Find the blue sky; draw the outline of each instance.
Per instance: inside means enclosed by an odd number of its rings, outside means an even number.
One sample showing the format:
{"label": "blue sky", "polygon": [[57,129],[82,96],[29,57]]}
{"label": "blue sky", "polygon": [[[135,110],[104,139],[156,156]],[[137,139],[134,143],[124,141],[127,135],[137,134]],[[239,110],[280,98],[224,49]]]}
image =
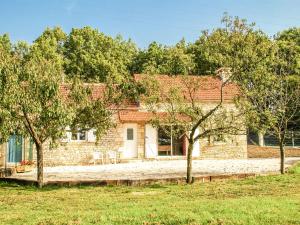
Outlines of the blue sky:
{"label": "blue sky", "polygon": [[231,15],[245,18],[250,22],[256,22],[257,26],[271,36],[283,29],[294,26],[300,26],[300,0],[189,0],[47,0],[0,0],[0,34],[8,33],[13,41],[22,40],[30,42],[37,38],[46,27],[61,26],[67,33],[74,27],[92,26],[107,34],[114,36],[120,33],[123,37],[133,39],[141,48],[145,47],[154,40],[167,45],[174,44],[184,37],[188,42],[196,40],[200,34],[201,30],[214,28],[220,26],[220,19],[225,11]]}

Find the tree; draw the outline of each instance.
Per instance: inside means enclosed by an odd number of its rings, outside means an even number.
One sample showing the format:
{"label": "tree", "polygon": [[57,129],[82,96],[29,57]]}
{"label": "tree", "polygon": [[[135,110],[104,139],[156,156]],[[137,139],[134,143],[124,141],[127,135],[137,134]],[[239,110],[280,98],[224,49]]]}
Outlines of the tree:
{"label": "tree", "polygon": [[10,40],[8,34],[3,34],[5,35],[0,36],[0,46],[2,54],[5,53],[7,54],[8,53],[12,50],[12,46],[10,42]]}
{"label": "tree", "polygon": [[[299,109],[297,117],[291,107],[297,107],[297,88],[291,85],[289,77],[297,72],[297,50],[296,46],[298,33],[296,29],[279,34],[275,41],[267,37],[262,31],[255,29],[255,24],[248,24],[246,20],[235,17],[231,17],[225,14],[221,22],[226,26],[217,29],[212,32],[205,31],[199,39],[191,48],[194,53],[197,68],[199,72],[210,73],[220,66],[224,66],[232,68],[233,78],[238,83],[244,98],[241,98],[239,104],[240,108],[247,116],[248,127],[262,133],[269,132],[275,134],[280,144],[281,158],[281,172],[283,172],[285,135],[287,133],[291,123],[295,123],[299,117]],[[284,120],[287,124],[280,124]],[[286,113],[281,113],[282,109]],[[290,93],[285,92],[290,90]],[[292,99],[288,96],[294,97]]]}
{"label": "tree", "polygon": [[[85,85],[80,81],[76,79],[69,83],[63,83],[63,64],[62,55],[57,52],[56,45],[52,45],[52,39],[46,37],[40,39],[29,47],[23,44],[18,45],[13,49],[0,47],[0,119],[0,128],[2,141],[7,140],[8,136],[15,132],[33,139],[37,152],[37,179],[39,187],[43,187],[43,150],[46,144],[50,142],[55,143],[64,136],[65,128],[70,125],[72,129],[82,128],[80,129],[96,129],[97,137],[104,133],[109,127],[113,125],[112,116],[112,107],[119,101],[119,96],[114,97],[117,91],[113,89],[117,86],[107,84],[103,86],[103,93],[95,98],[92,94],[94,87]],[[10,46],[6,44],[3,46]]]}
{"label": "tree", "polygon": [[169,47],[167,53],[166,65],[164,71],[162,71],[162,73],[170,75],[182,75],[191,74],[194,69],[194,65],[195,66],[193,61],[192,54],[188,53],[188,49],[184,39],[183,39],[173,47]]}
{"label": "tree", "polygon": [[146,73],[159,74],[161,71],[161,67],[163,67],[165,62],[165,57],[166,47],[162,46],[163,45],[156,43],[158,42],[153,42],[149,45],[147,50],[140,51],[136,57],[135,57],[133,62],[132,73]]}
{"label": "tree", "polygon": [[281,32],[276,35],[275,39],[279,47],[279,50],[281,55],[284,59],[284,67],[285,71],[292,75],[300,75],[300,28],[291,28]]}
{"label": "tree", "polygon": [[[254,83],[258,83],[261,85],[256,87],[264,90],[264,85],[267,85],[271,71],[274,66],[274,57],[275,53],[274,42],[265,34],[261,31],[256,29],[254,23],[248,23],[247,20],[236,17],[232,17],[225,13],[222,21],[223,27],[210,31],[203,31],[202,34],[196,42],[191,46],[189,51],[193,52],[196,67],[195,72],[199,74],[212,74],[218,67],[229,67],[235,80],[242,88],[244,92],[252,88]],[[267,131],[262,126],[258,132],[263,134]]]}
{"label": "tree", "polygon": [[182,40],[174,46],[164,46],[155,42],[151,43],[147,49],[139,52],[139,53],[135,58],[133,64],[132,72],[135,73],[164,74],[172,75],[185,74],[191,74],[194,68],[194,65],[191,54],[187,53],[187,46],[184,40]]}
{"label": "tree", "polygon": [[110,37],[99,31],[90,27],[83,27],[85,28],[77,29],[73,28],[71,32],[68,36],[64,46],[65,50],[64,54],[66,62],[64,67],[66,74],[70,77],[79,76],[82,80],[90,82],[92,81],[99,82],[104,82],[108,80],[112,80],[119,83],[128,75],[131,66],[132,60],[137,51],[136,46],[130,41],[124,41],[119,35],[115,38]]}
{"label": "tree", "polygon": [[63,49],[65,42],[67,39],[67,34],[59,27],[55,27],[53,28],[46,28],[44,32],[33,42],[37,43],[41,43],[45,41],[48,41],[50,46],[51,45],[55,50],[56,48],[58,53],[63,54]]}
{"label": "tree", "polygon": [[243,93],[243,97],[239,101],[240,110],[244,112],[247,116],[248,126],[257,131],[262,131],[275,136],[279,144],[280,154],[280,171],[283,175],[285,171],[285,144],[292,131],[297,127],[300,121],[299,110],[300,112],[300,80],[298,75],[291,74],[293,70],[289,64],[289,57],[287,58],[286,52],[290,52],[285,45],[285,51],[282,51],[282,43],[274,42],[272,46],[272,54],[268,55],[269,61],[268,67],[263,69],[261,74],[254,74],[251,78],[251,82],[240,82],[240,86]]}
{"label": "tree", "polygon": [[[238,17],[232,17],[225,13],[221,21],[223,26],[210,31],[203,31],[202,34],[196,42],[189,47],[189,51],[193,53],[195,64],[195,74],[213,74],[216,69],[220,67],[229,67],[235,80],[246,92],[248,88],[253,87],[253,83],[256,83],[259,79],[260,87],[263,91],[265,83],[268,83],[268,77],[270,73],[270,69],[273,65],[272,55],[274,55],[273,42],[262,31],[255,29],[255,23],[248,23],[245,19],[241,19]],[[262,126],[258,132],[263,135],[266,131]]]}
{"label": "tree", "polygon": [[255,29],[255,23],[248,23],[247,20],[236,17],[232,17],[225,13],[222,19],[222,23],[225,27],[218,28],[210,32],[208,31],[203,31],[202,34],[196,42],[190,46],[189,51],[193,52],[194,60],[196,65],[195,70],[195,74],[213,74],[215,70],[221,67],[230,67],[234,78],[237,82],[250,83],[255,74],[262,74],[263,70],[267,70],[270,60],[269,56],[272,52],[273,44],[266,34],[259,30]]}
{"label": "tree", "polygon": [[264,84],[263,89],[258,87],[262,85],[259,83],[255,83],[252,89],[244,90],[244,97],[239,105],[241,107],[241,111],[244,111],[247,116],[248,125],[255,130],[259,130],[263,129],[270,134],[274,135],[277,140],[278,140],[280,152],[280,171],[283,175],[285,171],[285,148],[286,140],[290,134],[291,128],[290,124],[294,122],[299,124],[300,121],[298,115],[300,108],[300,78],[283,74],[279,75],[275,74],[270,76],[268,84]]}
{"label": "tree", "polygon": [[[4,69],[4,65],[8,64],[11,57],[12,49],[12,45],[10,41],[9,37],[7,34],[3,34],[5,35],[0,36],[0,73],[1,75],[5,72]],[[10,132],[10,125],[9,127],[10,122],[8,119],[7,121],[6,112],[0,108],[0,143],[4,142],[5,138]],[[1,77],[0,82],[0,93],[4,93],[4,76],[3,78]],[[0,101],[2,101],[4,96],[0,94]]]}
{"label": "tree", "polygon": [[[276,35],[275,39],[281,59],[280,64],[281,70],[283,70],[285,74],[294,75],[300,77],[300,28],[295,27],[282,31]],[[289,129],[292,130],[300,130],[300,125],[298,121],[300,120],[300,110],[295,117],[294,120],[289,122]]]}
{"label": "tree", "polygon": [[[187,164],[187,183],[192,183],[192,156],[194,143],[201,138],[207,138],[216,135],[231,135],[244,132],[243,119],[238,120],[241,116],[238,110],[234,107],[227,107],[224,103],[224,89],[226,92],[230,90],[237,95],[238,93],[237,87],[228,80],[225,82],[212,82],[212,78],[200,78],[196,76],[192,76],[186,75],[169,77],[167,87],[164,82],[159,82],[155,75],[149,75],[142,82],[146,88],[145,100],[147,108],[153,113],[154,117],[151,121],[153,125],[162,129],[167,133],[171,132],[177,135],[182,135],[186,136],[188,141]],[[210,108],[199,99],[199,93],[208,88],[219,91],[219,99]],[[163,125],[172,125],[172,131]],[[212,84],[214,86],[208,86]]]}

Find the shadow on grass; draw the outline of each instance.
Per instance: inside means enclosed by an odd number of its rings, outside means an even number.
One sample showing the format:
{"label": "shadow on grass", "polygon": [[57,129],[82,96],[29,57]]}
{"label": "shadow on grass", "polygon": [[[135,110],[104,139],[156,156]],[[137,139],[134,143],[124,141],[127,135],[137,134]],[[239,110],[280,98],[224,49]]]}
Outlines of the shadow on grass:
{"label": "shadow on grass", "polygon": [[0,188],[3,189],[9,189],[27,191],[39,191],[44,192],[55,191],[61,189],[74,189],[87,190],[92,189],[97,187],[101,187],[105,190],[109,192],[121,191],[130,192],[135,189],[164,189],[168,187],[169,186],[173,186],[174,184],[165,185],[159,184],[155,184],[139,186],[130,186],[122,185],[118,186],[110,185],[102,186],[104,185],[97,185],[81,184],[68,186],[68,185],[47,184],[42,188],[38,188],[36,184],[20,183],[12,181],[0,181]]}
{"label": "shadow on grass", "polygon": [[[147,185],[143,187],[154,189],[163,189],[167,188],[167,187],[161,184],[154,184],[150,185]],[[168,186],[172,186],[170,183]]]}

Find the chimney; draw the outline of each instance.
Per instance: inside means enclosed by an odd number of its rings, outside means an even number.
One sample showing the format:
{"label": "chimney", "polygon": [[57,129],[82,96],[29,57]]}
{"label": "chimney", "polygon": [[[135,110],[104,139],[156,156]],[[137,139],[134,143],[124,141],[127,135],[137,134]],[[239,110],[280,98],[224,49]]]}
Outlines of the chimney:
{"label": "chimney", "polygon": [[216,70],[216,75],[224,82],[225,82],[230,78],[232,74],[231,69],[230,67],[220,67],[220,68]]}

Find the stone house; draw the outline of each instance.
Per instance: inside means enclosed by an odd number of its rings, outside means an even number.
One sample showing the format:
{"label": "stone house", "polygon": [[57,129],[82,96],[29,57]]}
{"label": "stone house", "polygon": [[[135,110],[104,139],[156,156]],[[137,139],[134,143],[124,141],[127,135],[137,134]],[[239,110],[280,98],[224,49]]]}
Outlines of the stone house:
{"label": "stone house", "polygon": [[[87,131],[80,131],[76,133],[67,132],[65,138],[61,140],[59,145],[54,148],[47,146],[44,149],[44,163],[49,166],[58,165],[86,165],[94,162],[94,152],[100,152],[115,151],[121,161],[136,160],[160,160],[186,157],[187,143],[187,139],[180,137],[174,137],[169,135],[161,129],[152,126],[150,121],[152,117],[152,113],[148,111],[143,101],[129,106],[125,109],[119,111],[115,116],[117,126],[109,130],[106,135],[96,142],[96,138],[93,130]],[[247,139],[246,134],[242,135],[231,135],[224,138],[215,137],[211,139],[201,139],[194,144],[193,157],[201,159],[214,159],[247,158]],[[35,161],[36,157],[33,143],[29,140],[13,134],[7,143],[0,145],[0,167],[14,165],[18,163],[22,160],[31,160]],[[223,81],[224,77],[221,72],[220,77],[212,76],[189,76],[197,79],[202,85],[196,94],[196,100],[203,105],[209,108],[218,102],[220,98],[220,87]],[[224,91],[224,107],[235,108],[233,100],[237,93],[237,86],[231,83],[225,86]],[[175,76],[157,75],[158,82],[163,86],[171,85],[176,80]],[[140,82],[146,75],[134,75],[135,81]],[[96,90],[101,91],[103,86],[99,85],[95,85]]]}

